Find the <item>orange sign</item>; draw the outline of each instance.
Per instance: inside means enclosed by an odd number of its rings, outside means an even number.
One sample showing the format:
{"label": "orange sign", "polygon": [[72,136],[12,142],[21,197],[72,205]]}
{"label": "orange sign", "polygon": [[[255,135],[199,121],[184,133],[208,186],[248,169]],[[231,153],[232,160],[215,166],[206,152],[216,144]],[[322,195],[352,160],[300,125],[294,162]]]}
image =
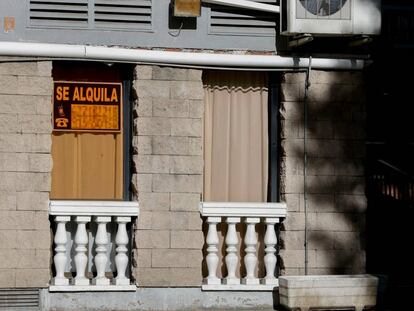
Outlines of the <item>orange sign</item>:
{"label": "orange sign", "polygon": [[54,121],[54,130],[59,131],[96,131],[117,132],[121,131],[122,93],[122,87],[121,83],[86,82],[70,82],[58,81],[54,83],[53,119]]}

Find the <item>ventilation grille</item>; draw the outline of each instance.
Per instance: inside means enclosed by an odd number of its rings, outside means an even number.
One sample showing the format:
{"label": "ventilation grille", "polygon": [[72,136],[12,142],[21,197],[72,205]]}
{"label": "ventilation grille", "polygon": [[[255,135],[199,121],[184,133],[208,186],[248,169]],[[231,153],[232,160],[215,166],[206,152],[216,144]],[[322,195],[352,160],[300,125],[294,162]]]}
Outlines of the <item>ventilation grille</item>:
{"label": "ventilation grille", "polygon": [[151,0],[95,0],[95,7],[94,16],[95,26],[98,28],[108,28],[112,29],[116,28],[125,29],[151,29]]}
{"label": "ventilation grille", "polygon": [[39,289],[0,289],[0,310],[24,310],[26,311],[39,310]]}
{"label": "ventilation grille", "polygon": [[64,0],[31,0],[29,12],[30,24],[32,26],[41,26],[74,27],[76,28],[88,26],[88,0],[74,0],[70,1]]}
{"label": "ventilation grille", "polygon": [[81,28],[98,29],[111,29],[150,30],[152,26],[152,0],[97,0],[93,1],[87,0],[30,0],[29,16],[30,26],[37,27]]}
{"label": "ventilation grille", "polygon": [[[210,15],[210,20],[209,24],[210,28],[210,33],[215,34],[230,34],[245,35],[272,36],[276,35],[276,23],[277,15],[270,13],[256,10],[252,10],[223,6],[211,6]],[[277,0],[251,0],[253,1],[266,4],[276,5]]]}

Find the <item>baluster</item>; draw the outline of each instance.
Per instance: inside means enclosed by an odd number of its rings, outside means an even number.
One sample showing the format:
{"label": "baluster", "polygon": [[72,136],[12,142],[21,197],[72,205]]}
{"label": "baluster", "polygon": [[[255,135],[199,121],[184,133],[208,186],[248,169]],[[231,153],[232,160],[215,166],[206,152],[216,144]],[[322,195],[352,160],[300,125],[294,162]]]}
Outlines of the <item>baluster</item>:
{"label": "baluster", "polygon": [[209,225],[206,241],[208,247],[207,248],[208,256],[207,254],[206,259],[208,270],[208,276],[206,279],[206,284],[215,284],[213,285],[221,284],[221,281],[216,275],[217,268],[219,259],[217,254],[218,252],[218,245],[219,241],[217,231],[217,224],[221,221],[221,217],[208,217],[207,222]]}
{"label": "baluster", "polygon": [[95,220],[98,225],[97,233],[95,238],[96,250],[97,255],[95,257],[95,263],[97,275],[93,280],[93,285],[110,285],[110,280],[105,276],[105,272],[106,266],[108,260],[107,255],[107,247],[109,240],[107,235],[106,224],[111,221],[111,217],[103,216],[96,216]]}
{"label": "baluster", "polygon": [[266,271],[266,275],[263,281],[264,284],[269,285],[278,285],[277,280],[275,276],[275,271],[277,260],[275,253],[276,252],[277,238],[275,230],[275,224],[280,222],[278,218],[265,218],[266,230],[265,236],[264,238],[264,242],[266,246],[265,251],[266,255],[264,257],[264,262]]}
{"label": "baluster", "polygon": [[57,228],[56,233],[54,238],[54,242],[56,246],[55,249],[54,263],[56,272],[56,276],[53,278],[52,283],[54,285],[68,285],[69,281],[64,275],[66,264],[67,259],[66,252],[67,235],[66,234],[66,223],[70,221],[70,216],[55,216],[55,222],[57,222]]}
{"label": "baluster", "polygon": [[247,225],[246,235],[244,241],[246,246],[245,250],[246,254],[244,258],[245,268],[246,266],[246,277],[242,279],[242,284],[251,285],[261,284],[260,283],[259,279],[255,277],[255,270],[257,263],[256,248],[257,242],[257,238],[255,228],[255,224],[260,223],[260,218],[252,218],[248,217],[245,221]]}
{"label": "baluster", "polygon": [[75,242],[76,246],[75,250],[76,254],[74,258],[76,269],[76,276],[74,280],[74,285],[89,285],[89,279],[85,277],[86,270],[88,258],[86,254],[87,252],[88,237],[86,229],[86,223],[91,221],[91,216],[78,216],[74,218],[77,223],[77,228],[75,236]]}
{"label": "baluster", "polygon": [[118,228],[115,240],[117,246],[116,251],[115,261],[117,273],[117,277],[115,279],[115,285],[130,285],[130,279],[125,275],[128,262],[128,258],[127,254],[128,250],[127,245],[129,241],[127,232],[126,228],[126,224],[131,221],[131,217],[115,217],[115,220],[118,224]]}
{"label": "baluster", "polygon": [[238,262],[237,247],[238,243],[238,239],[236,229],[236,223],[240,223],[240,217],[227,217],[226,221],[228,224],[228,228],[226,236],[225,242],[227,246],[226,250],[227,254],[225,260],[228,274],[224,280],[224,284],[240,284],[240,279],[236,277],[236,271]]}

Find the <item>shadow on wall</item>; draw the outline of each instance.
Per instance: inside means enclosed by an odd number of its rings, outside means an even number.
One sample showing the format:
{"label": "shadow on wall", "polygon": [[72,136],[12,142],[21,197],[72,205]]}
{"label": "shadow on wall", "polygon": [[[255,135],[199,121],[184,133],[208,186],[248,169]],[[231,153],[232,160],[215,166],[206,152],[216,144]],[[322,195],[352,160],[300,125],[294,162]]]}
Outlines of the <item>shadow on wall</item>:
{"label": "shadow on wall", "polygon": [[[367,100],[367,90],[363,72],[347,72],[317,71],[313,70],[310,75],[310,86],[305,100],[305,73],[285,73],[281,86],[281,199],[287,203],[288,215],[281,228],[280,259],[281,273],[288,275],[305,275],[305,268],[308,274],[352,274],[365,272],[365,216],[366,208],[364,163],[366,154],[365,149],[366,130],[365,125],[365,107]],[[307,255],[305,251],[305,229],[307,236]],[[306,171],[304,167],[304,149],[306,153]]]}

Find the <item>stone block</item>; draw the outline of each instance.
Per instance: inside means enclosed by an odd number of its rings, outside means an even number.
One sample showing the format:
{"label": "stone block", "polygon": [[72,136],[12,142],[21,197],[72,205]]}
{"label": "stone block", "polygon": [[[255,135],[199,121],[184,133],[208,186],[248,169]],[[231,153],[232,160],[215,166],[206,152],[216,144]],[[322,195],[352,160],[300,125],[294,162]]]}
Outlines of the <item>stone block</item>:
{"label": "stone block", "polygon": [[0,94],[14,94],[16,93],[17,83],[17,76],[7,75],[0,75]]}
{"label": "stone block", "polygon": [[35,213],[27,211],[0,211],[0,228],[3,230],[31,230],[36,229],[35,220]]}
{"label": "stone block", "polygon": [[316,220],[314,223],[313,221],[309,223],[309,229],[312,230],[339,231],[364,231],[364,223],[361,214],[345,213],[316,213]]}
{"label": "stone block", "polygon": [[283,83],[292,84],[304,84],[306,80],[306,73],[302,72],[285,72],[283,75],[282,79]]}
{"label": "stone block", "polygon": [[[305,265],[305,251],[303,250],[285,250],[281,249],[279,253],[280,258],[281,258],[283,263],[283,267],[287,269],[298,268],[303,268]],[[312,250],[308,250],[308,258],[309,266],[314,267],[316,263],[316,251]]]}
{"label": "stone block", "polygon": [[334,248],[334,238],[335,240],[334,233],[336,232],[330,231],[325,231],[321,230],[315,231],[309,230],[308,233],[308,248],[314,250],[333,250]]}
{"label": "stone block", "polygon": [[175,119],[171,119],[171,135],[174,136],[179,136],[198,137],[202,137],[203,135],[203,126],[202,121],[203,120],[199,119],[173,118]]}
{"label": "stone block", "polygon": [[337,159],[335,165],[335,173],[336,175],[349,176],[365,176],[364,160],[360,159]]}
{"label": "stone block", "polygon": [[170,159],[170,173],[175,174],[202,174],[203,172],[204,164],[203,157],[201,156],[171,156]]}
{"label": "stone block", "polygon": [[[338,211],[335,203],[335,197],[333,193],[329,194],[308,194],[307,197],[307,210],[310,212],[318,212],[316,213],[325,212],[336,212]],[[304,202],[302,198],[301,203],[301,211],[305,210]]]}
{"label": "stone block", "polygon": [[[25,113],[32,112],[30,113],[36,112],[36,102],[33,101],[31,97],[19,95],[0,95],[0,113],[9,114],[14,114]],[[49,100],[49,107],[51,104]]]}
{"label": "stone block", "polygon": [[0,249],[7,251],[7,249],[13,249],[17,247],[17,230],[0,230],[0,241],[1,241],[0,245]]}
{"label": "stone block", "polygon": [[153,176],[152,174],[136,174],[136,179],[137,189],[141,192],[151,192],[152,188],[152,184]]}
{"label": "stone block", "polygon": [[[280,116],[281,120],[294,120],[299,121],[304,119],[304,112],[303,103],[301,102],[287,102],[283,101],[285,102],[281,102],[280,111]],[[303,121],[301,121],[300,124],[303,124]],[[308,120],[310,116],[311,115],[308,115]]]}
{"label": "stone block", "polygon": [[15,287],[16,277],[16,270],[12,269],[0,269],[0,288],[11,288]]}
{"label": "stone block", "polygon": [[171,231],[171,248],[176,249],[174,248],[191,249],[197,249],[201,250],[203,248],[204,242],[204,237],[203,233],[200,227],[200,231]]}
{"label": "stone block", "polygon": [[153,118],[141,117],[136,120],[137,133],[139,136],[158,135],[170,135],[171,131],[171,126],[172,120],[169,118]]}
{"label": "stone block", "polygon": [[134,105],[134,109],[137,114],[138,117],[151,117],[153,114],[153,99],[150,97],[142,97],[135,101]]}
{"label": "stone block", "polygon": [[203,86],[201,82],[202,81],[172,81],[171,84],[171,98],[174,99],[200,99],[200,100],[204,99],[204,93]]}
{"label": "stone block", "polygon": [[52,125],[50,120],[50,116],[46,115],[35,115],[25,114],[23,115],[19,115],[18,122],[20,126],[21,133],[32,133],[36,134],[43,133],[51,133],[52,129]]}
{"label": "stone block", "polygon": [[[3,62],[1,63],[0,64],[0,75],[11,75],[15,76],[20,75],[24,75],[33,76],[38,75],[38,63],[34,62]],[[50,77],[50,72],[49,75]]]}
{"label": "stone block", "polygon": [[191,286],[195,287],[195,286],[199,287],[202,283],[202,278],[201,269],[202,268],[199,267],[195,268],[171,268],[170,271],[171,283],[175,286]]}
{"label": "stone block", "polygon": [[171,210],[174,211],[187,211],[198,212],[198,207],[200,200],[200,194],[196,193],[171,193]]}
{"label": "stone block", "polygon": [[203,155],[203,143],[204,143],[202,138],[191,138],[193,137],[189,138],[189,150],[188,154],[191,155]]}
{"label": "stone block", "polygon": [[365,267],[365,253],[361,251],[362,252],[355,252],[355,250],[347,249],[349,250],[316,250],[316,267],[321,268],[340,268],[353,267],[351,266],[358,267]]}
{"label": "stone block", "polygon": [[281,160],[281,164],[283,167],[284,171],[286,175],[303,175],[303,166],[304,162],[303,158],[299,157],[295,157],[291,156],[293,157],[282,157]]}
{"label": "stone block", "polygon": [[134,153],[142,155],[145,154],[150,155],[148,154],[153,154],[152,145],[152,136],[134,136],[133,139],[133,143]]}
{"label": "stone block", "polygon": [[361,195],[365,194],[365,177],[343,176],[337,176],[337,181],[336,192],[340,194],[348,194]]}
{"label": "stone block", "polygon": [[17,201],[15,192],[1,191],[0,192],[0,210],[8,210],[13,211],[11,210],[16,210],[16,201]]}
{"label": "stone block", "polygon": [[166,81],[144,80],[136,80],[133,84],[136,91],[139,99],[148,97],[153,98],[169,98],[170,96],[170,85],[174,82]]}
{"label": "stone block", "polygon": [[16,271],[16,287],[37,287],[44,288],[48,287],[49,280],[51,279],[50,269],[19,269],[17,270]]}
{"label": "stone block", "polygon": [[[137,224],[138,231],[139,230],[147,230],[151,229],[152,219],[152,212],[150,211],[141,210]],[[141,206],[140,207],[141,209]]]}
{"label": "stone block", "polygon": [[363,213],[366,211],[367,207],[367,200],[366,196],[362,194],[360,195],[345,195],[337,194],[335,197],[335,206],[337,210],[352,213]]}
{"label": "stone block", "polygon": [[173,212],[170,214],[171,224],[171,229],[174,230],[193,230],[198,231],[202,230],[202,227],[203,223],[199,212]]}
{"label": "stone block", "polygon": [[137,173],[141,174],[142,173],[168,173],[170,169],[170,157],[166,155],[142,155],[138,154],[138,155],[133,157],[134,162],[137,170]]}
{"label": "stone block", "polygon": [[292,212],[296,212],[300,211],[300,195],[298,194],[283,194],[282,201],[284,201],[287,205],[287,209],[288,213]]}
{"label": "stone block", "polygon": [[142,210],[149,211],[168,211],[170,208],[170,194],[168,193],[160,193],[144,192],[140,192],[139,195],[139,201],[140,207]]}
{"label": "stone block", "polygon": [[151,80],[152,78],[152,73],[154,66],[142,65],[137,65],[134,69],[134,79],[147,80]]}
{"label": "stone block", "polygon": [[151,224],[151,229],[156,230],[165,230],[174,229],[172,228],[171,227],[171,214],[172,213],[163,211],[164,212],[158,212],[154,211],[153,213],[152,211]]}
{"label": "stone block", "polygon": [[140,249],[135,251],[133,255],[133,260],[135,263],[135,265],[133,266],[141,268],[151,267],[152,250],[150,249]]}
{"label": "stone block", "polygon": [[303,250],[304,248],[305,235],[304,231],[282,231],[281,230],[279,240],[280,238],[279,246],[280,244],[283,249],[292,250]]}
{"label": "stone block", "polygon": [[24,172],[51,172],[52,166],[52,159],[50,154],[43,154],[39,153],[35,154],[31,153],[18,153],[14,154],[17,164],[16,170]]}
{"label": "stone block", "polygon": [[304,136],[304,132],[303,121],[299,120],[281,120],[281,125],[280,123],[281,128],[280,137],[283,138],[292,138],[290,139],[303,138]]}
{"label": "stone block", "polygon": [[50,226],[49,217],[48,212],[44,211],[35,211],[34,219],[35,229],[40,230],[49,230]]}
{"label": "stone block", "polygon": [[0,172],[0,191],[5,192],[14,192],[16,189],[16,183],[17,177],[16,173],[12,172]]}
{"label": "stone block", "polygon": [[48,77],[28,76],[17,76],[17,91],[15,87],[14,90],[17,94],[28,95],[52,95],[53,91],[53,82],[52,78]]}
{"label": "stone block", "polygon": [[204,114],[204,101],[202,100],[189,100],[189,117],[192,118],[203,118]]}
{"label": "stone block", "polygon": [[291,102],[299,102],[303,101],[304,97],[304,84],[296,83],[288,84],[286,83],[281,85],[281,95],[282,101]]}
{"label": "stone block", "polygon": [[166,248],[170,248],[170,231],[166,230],[136,230],[135,233],[135,248],[141,249],[142,248],[147,249]]}
{"label": "stone block", "polygon": [[37,75],[39,76],[43,76],[50,77],[52,74],[52,62],[50,61],[40,61],[38,62],[37,63]]}
{"label": "stone block", "polygon": [[172,286],[178,286],[174,284],[170,274],[170,268],[147,268],[139,267],[133,270],[134,277],[137,281],[140,286],[155,286],[159,287]]}
{"label": "stone block", "polygon": [[361,232],[333,232],[334,236],[334,249],[337,250],[353,250],[357,251],[365,249],[365,242],[364,240],[365,238]]}
{"label": "stone block", "polygon": [[[18,121],[17,114],[4,114],[0,113],[0,132],[3,133],[16,133],[20,132],[20,129]],[[50,119],[49,122],[50,124]]]}
{"label": "stone block", "polygon": [[179,175],[157,174],[153,174],[152,190],[155,192],[174,192],[179,193],[177,192],[192,193],[201,193],[203,188],[202,186],[203,182],[202,175]]}
{"label": "stone block", "polygon": [[153,249],[152,252],[152,267],[158,268],[167,267],[172,268],[183,267],[190,267],[197,268],[201,267],[201,262],[203,258],[201,250],[175,249]]}
{"label": "stone block", "polygon": [[160,136],[159,136],[154,136],[152,139],[152,148],[153,154],[157,154],[164,155],[162,154],[171,155],[187,155],[189,152],[189,138],[185,137]]}
{"label": "stone block", "polygon": [[184,80],[182,81],[188,80],[188,71],[187,69],[175,68],[167,67],[153,66],[153,74],[152,79],[155,80],[164,80],[169,81],[178,80]]}
{"label": "stone block", "polygon": [[51,187],[51,175],[48,173],[32,173],[20,172],[16,174],[16,191],[27,191],[31,192],[40,191],[50,191]]}
{"label": "stone block", "polygon": [[17,269],[49,269],[51,264],[50,259],[51,261],[51,255],[49,250],[22,249],[17,250],[18,257],[16,263],[17,261]]}
{"label": "stone block", "polygon": [[153,116],[158,117],[177,117],[175,118],[184,117],[189,117],[189,101],[180,99],[179,100],[175,99],[153,98]]}
{"label": "stone block", "polygon": [[188,220],[188,225],[187,229],[190,230],[195,230],[197,231],[202,229],[203,225],[203,221],[199,212],[191,212],[187,214]]}
{"label": "stone block", "polygon": [[289,194],[290,193],[303,193],[304,185],[304,180],[303,176],[299,175],[286,175],[286,178],[283,180],[281,180],[281,188],[282,192]]}
{"label": "stone block", "polygon": [[203,70],[195,69],[188,69],[188,80],[196,81],[200,81],[202,80],[202,76]]}
{"label": "stone block", "polygon": [[0,153],[0,171],[7,172],[12,172],[16,171],[17,167],[17,163],[16,154],[12,153]]}
{"label": "stone block", "polygon": [[42,250],[47,250],[51,249],[52,242],[50,230],[19,230],[16,234],[17,243],[15,247],[20,250],[28,250],[33,249]]}

